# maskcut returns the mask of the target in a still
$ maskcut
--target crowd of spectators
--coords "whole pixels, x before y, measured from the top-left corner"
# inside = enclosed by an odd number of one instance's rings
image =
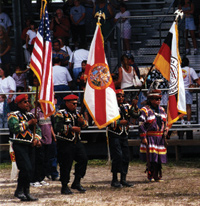
[[[79,90],[85,90],[86,79],[84,73],[87,62],[89,52],[85,43],[86,35],[86,8],[82,5],[80,0],[74,0],[73,2],[69,0],[64,4],[63,9],[60,8],[56,10],[56,15],[51,18],[50,28],[52,31],[53,43],[52,58],[54,91],[59,92],[55,94],[56,106],[56,110],[61,109],[64,103],[73,107],[80,103],[81,108],[86,120],[90,123],[88,111],[81,105],[83,98],[83,93],[79,94],[80,102],[76,101],[79,97],[72,102],[68,99],[67,103],[62,101],[67,94],[62,91]],[[138,106],[134,105],[136,107],[142,108],[149,99],[143,94],[143,102],[141,96],[137,96],[137,92],[128,92],[124,95],[122,89],[134,89],[139,88],[132,82],[136,78],[142,82],[143,80],[139,70],[130,51],[131,26],[129,20],[124,17],[131,15],[126,9],[126,5],[123,2],[119,4],[120,12],[115,15],[115,2],[108,3],[106,0],[88,1],[84,3],[93,6],[93,15],[100,10],[106,14],[106,21],[102,20],[102,31],[105,38],[108,35],[109,29],[121,17],[123,18],[121,36],[124,42],[125,53],[121,57],[121,65],[118,69],[118,77],[113,81],[118,92],[116,92],[119,108],[124,101],[125,96],[125,103],[133,106],[134,101],[138,101]],[[14,92],[22,92],[35,91],[38,84],[37,78],[30,69],[24,69],[17,65],[12,75],[9,65],[10,61],[10,56],[9,51],[11,47],[11,42],[9,36],[9,32],[11,24],[9,23],[5,26],[0,25],[0,52],[1,56],[0,75],[0,128],[4,128],[8,127],[7,120],[7,114],[11,111],[15,111],[16,107],[14,101],[15,97]],[[28,100],[25,98],[24,104],[29,105],[27,110],[36,114],[38,124],[41,129],[42,140],[38,141],[41,145],[35,148],[32,162],[34,174],[31,179],[31,185],[37,187],[49,184],[44,181],[45,177],[55,180],[58,176],[56,154],[56,140],[52,122],[56,121],[51,117],[45,118],[39,104],[36,104],[35,94],[31,94]],[[116,139],[115,135],[111,135],[111,150],[113,179],[111,185],[114,187],[121,187],[121,185],[129,187],[133,186],[126,182],[129,155],[128,154],[125,163],[120,170],[116,169],[117,165],[115,162],[118,158],[118,154],[114,152],[116,145]],[[22,32],[21,38],[24,50],[24,59],[25,65],[29,64],[37,27],[32,19],[26,18],[26,26]],[[158,100],[161,105],[166,106],[168,98],[166,91],[162,93],[163,98],[161,103],[161,90],[158,96],[153,98],[149,98],[150,106]],[[193,70],[186,61],[183,67],[183,72],[189,73],[197,84],[200,85],[199,80]],[[156,79],[162,79],[161,74],[154,70],[149,77],[149,84]],[[122,119],[119,128],[120,130],[121,124],[124,128],[129,124],[128,115],[124,107],[120,117],[124,114],[128,120]],[[191,111],[191,104],[187,102],[188,122],[190,122],[191,117],[189,112]],[[71,188],[84,192],[85,189],[80,186],[75,186]],[[119,185],[117,178],[117,173],[121,173],[121,180]],[[165,81],[159,86],[162,88],[167,88],[167,84]],[[61,190],[61,194],[71,194],[70,190],[66,191]],[[72,38],[73,48],[69,46],[70,38]],[[131,123],[138,123],[136,118]],[[127,143],[127,133],[124,137]],[[63,177],[61,175],[61,181],[65,182]],[[17,104],[21,104],[21,99]],[[114,130],[115,126],[109,130]],[[121,28],[120,24],[117,28]],[[138,115],[140,113],[138,108]],[[74,181],[76,183],[76,176]]]
[[[89,24],[94,33],[96,19],[94,17],[95,13],[100,10],[106,14],[106,20],[101,19],[102,28],[102,32],[105,38],[115,22],[121,30],[121,37],[123,38],[124,46],[124,53],[122,56],[122,63],[118,71],[118,77],[114,81],[116,88],[129,89],[133,89],[137,88],[133,84],[133,79],[135,75],[142,81],[139,70],[136,64],[135,64],[133,55],[131,55],[130,41],[131,35],[131,28],[130,19],[125,18],[131,14],[127,9],[125,1],[109,0],[111,1],[99,0],[70,0],[62,4],[63,6],[50,13],[50,29],[52,32],[52,44],[53,48],[52,53],[52,57],[54,84],[54,90],[57,91],[84,90],[85,85],[84,70],[86,64],[89,51],[86,39],[87,23]],[[25,18],[25,26],[21,33],[21,40],[24,50],[24,67],[17,65],[16,64],[14,69],[10,68],[11,57],[10,50],[12,46],[10,38],[10,31],[12,27],[12,23],[8,15],[3,11],[3,7],[0,7],[0,63],[2,63],[0,71],[1,75],[0,82],[0,92],[4,93],[11,92],[32,92],[36,91],[37,80],[30,68],[26,69],[30,61],[34,40],[36,36],[37,28],[36,21],[33,21],[32,16]],[[9,111],[14,110],[13,99],[13,95],[2,95],[0,102],[2,111],[7,111],[2,109],[6,105]],[[186,4],[189,4],[191,13],[190,17],[193,16],[196,6],[193,9],[193,4],[188,0],[178,2],[181,7],[187,7]],[[62,104],[63,94],[57,94],[57,101],[59,107]],[[135,97],[136,93],[132,93],[127,96],[126,101],[130,102],[133,97]],[[30,100],[32,107],[34,107],[35,95],[31,95]],[[152,81],[159,76],[153,72],[150,78]],[[164,106],[165,106],[167,99],[166,93],[163,93]],[[139,95],[139,106],[145,97],[143,96]],[[79,94],[80,100],[82,103],[83,93]],[[122,20],[122,24],[120,24],[118,20],[121,16]],[[194,46],[197,49],[194,38],[193,40]],[[2,83],[6,81],[10,84]],[[120,10],[117,14],[116,10]],[[191,37],[193,33],[193,29],[191,33]],[[15,73],[11,71],[15,69]],[[4,101],[6,104],[2,105]]]

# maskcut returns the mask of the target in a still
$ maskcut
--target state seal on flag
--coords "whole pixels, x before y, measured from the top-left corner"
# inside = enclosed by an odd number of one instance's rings
[[[108,65],[104,63],[96,63],[98,64],[94,64],[91,68],[88,75],[88,82],[90,86],[94,89],[101,90],[106,88],[111,84],[112,80]]]

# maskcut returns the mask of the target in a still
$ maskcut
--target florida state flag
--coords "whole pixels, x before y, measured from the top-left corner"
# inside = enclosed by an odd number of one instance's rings
[[[107,125],[120,118],[119,110],[118,109],[118,105],[115,92],[115,88],[109,69],[105,55],[104,48],[104,42],[103,37],[101,32],[100,23],[97,23],[95,33],[91,45],[90,49],[85,73],[87,76],[87,81],[84,96],[84,103],[94,121],[98,127],[100,129],[107,126]]]
[[[168,111],[168,125],[170,126],[175,122],[182,116],[186,115],[186,109],[185,92],[183,79],[181,65],[180,67],[181,60],[178,47],[178,33],[177,24],[178,23],[174,22],[171,27],[167,36],[167,37],[161,47],[155,59],[153,64],[155,65],[156,69],[160,71],[164,78],[165,77],[169,82],[169,90]]]

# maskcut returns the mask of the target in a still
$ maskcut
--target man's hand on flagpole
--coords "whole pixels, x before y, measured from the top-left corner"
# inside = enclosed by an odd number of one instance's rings
[[[32,119],[28,121],[28,125],[36,125],[37,123],[37,119]]]
[[[73,132],[80,133],[81,129],[81,128],[77,126],[73,126],[72,128]]]
[[[136,107],[134,106],[136,106],[138,102],[138,98],[134,99],[132,101],[132,106]]]
[[[82,116],[81,115],[78,119],[78,122],[80,125],[84,124],[84,120]]]
[[[123,125],[127,125],[128,123],[128,121],[124,119],[122,120],[120,120],[120,124]]]

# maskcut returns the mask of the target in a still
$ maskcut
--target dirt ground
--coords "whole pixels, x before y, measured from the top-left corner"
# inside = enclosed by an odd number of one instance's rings
[[[16,181],[12,182],[9,180],[10,172],[10,166],[8,165],[4,166],[0,165],[0,205],[3,206],[29,205],[30,206],[34,205],[57,206],[63,205],[94,206],[103,206],[140,205],[144,206],[147,205],[160,206],[164,205],[168,206],[179,206],[200,205],[200,159],[184,159],[177,163],[172,160],[163,166],[163,176],[165,181],[160,183],[157,182],[149,183],[146,178],[146,174],[144,172],[145,166],[142,162],[133,160],[130,164],[129,171],[127,178],[128,181],[134,184],[134,187],[130,188],[123,188],[119,189],[111,188],[110,183],[111,179],[110,166],[106,165],[106,161],[93,160],[89,162],[86,176],[82,181],[82,185],[87,189],[86,193],[80,193],[77,191],[73,190],[74,194],[72,195],[61,195],[60,193],[61,185],[59,181],[54,181],[46,180],[51,184],[48,186],[44,186],[37,188],[31,187],[31,194],[39,198],[39,201],[35,202],[22,202],[13,196],[16,186]],[[71,179],[73,178],[73,174],[71,174]]]

